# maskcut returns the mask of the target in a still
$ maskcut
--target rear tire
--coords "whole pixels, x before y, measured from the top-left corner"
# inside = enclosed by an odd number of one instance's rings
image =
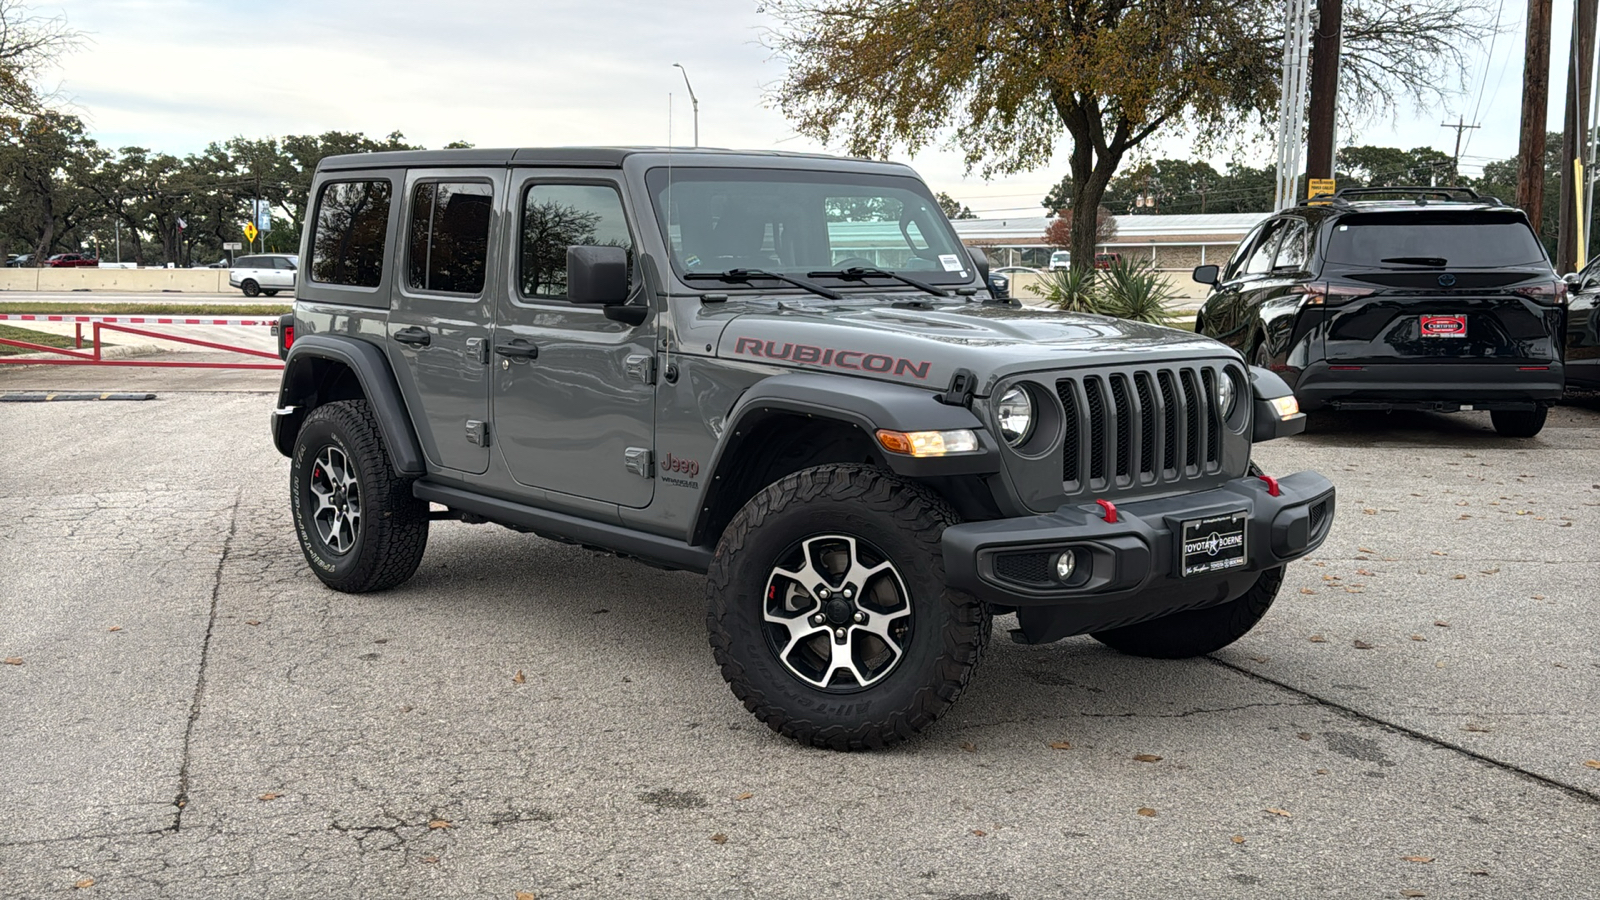
[[[383,590],[402,583],[414,574],[425,551],[429,521],[428,504],[412,496],[412,479],[402,478],[394,469],[376,421],[366,400],[349,400],[325,404],[310,412],[297,435],[291,470],[291,499],[297,536],[312,571],[329,587],[348,594]]]
[[[707,576],[708,630],[715,658],[734,695],[769,728],[803,743],[834,750],[878,749],[896,744],[931,726],[962,694],[989,638],[990,612],[977,598],[946,587],[940,535],[960,518],[947,503],[919,485],[871,466],[843,464],[814,467],[788,476],[758,493],[739,511],[722,536]]]
[[[1096,640],[1125,654],[1150,658],[1177,659],[1205,655],[1227,646],[1250,631],[1268,611],[1275,599],[1284,577],[1284,567],[1264,571],[1252,586],[1239,598],[1213,607],[1182,612],[1145,622],[1091,634]]]
[[[244,296],[253,298],[259,295],[261,291],[259,283],[252,279],[245,279],[240,286]]]
[[[1538,434],[1546,423],[1548,408],[1542,406],[1532,411],[1491,411],[1491,420],[1496,431],[1501,436],[1517,438],[1529,438]]]

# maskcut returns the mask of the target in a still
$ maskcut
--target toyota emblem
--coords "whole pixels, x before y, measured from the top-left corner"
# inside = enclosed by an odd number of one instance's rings
[[[1439,285],[1446,288],[1454,286],[1457,280],[1453,274],[1440,274],[1437,279]]]

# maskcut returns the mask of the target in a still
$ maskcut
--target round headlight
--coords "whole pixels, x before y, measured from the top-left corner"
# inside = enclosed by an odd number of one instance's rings
[[[1001,434],[1009,445],[1015,446],[1021,443],[1030,435],[1034,420],[1033,404],[1027,391],[1021,387],[1012,387],[1003,393],[996,407],[996,415]]]
[[[1219,372],[1217,384],[1218,403],[1224,418],[1230,417],[1234,410],[1237,399],[1237,388],[1233,378],[1228,372]]]

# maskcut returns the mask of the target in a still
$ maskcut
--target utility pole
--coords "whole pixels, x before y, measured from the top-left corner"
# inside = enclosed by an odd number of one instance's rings
[[[1588,110],[1596,25],[1597,0],[1578,0],[1574,5],[1574,21],[1569,53],[1561,165],[1561,199],[1556,260],[1558,272],[1570,272],[1582,267],[1586,259],[1587,238],[1581,224],[1585,213],[1579,206],[1581,199],[1582,164],[1588,158]]]
[[[1312,21],[1307,166],[1307,179],[1333,179],[1336,151],[1336,116],[1342,33],[1342,0],[1319,0]]]
[[[1529,0],[1526,31],[1521,124],[1518,161],[1517,203],[1527,214],[1536,234],[1542,236],[1542,209],[1544,189],[1544,161],[1550,61],[1552,0]]]
[[[1467,125],[1462,118],[1458,117],[1458,123],[1441,122],[1441,127],[1455,129],[1456,137],[1451,185],[1455,187],[1459,182],[1459,168],[1460,164],[1462,135],[1465,130],[1471,130],[1481,128],[1478,124]]]
[[[679,64],[674,62],[673,66],[679,68],[683,75],[687,89],[691,99],[693,114],[693,125],[694,147],[698,149],[698,101],[690,83],[686,68]]]

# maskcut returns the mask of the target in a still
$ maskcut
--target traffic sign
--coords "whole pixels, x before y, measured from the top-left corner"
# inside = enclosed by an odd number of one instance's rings
[[[258,231],[256,225],[253,222],[244,224],[243,230],[243,234],[246,240],[253,243],[258,235]]]
[[[1335,179],[1308,179],[1308,188],[1307,192],[1308,202],[1320,205],[1327,204],[1328,200],[1320,200],[1314,199],[1322,195],[1330,197],[1335,193]]]
[[[231,251],[237,251],[242,249],[243,245],[241,242],[224,242],[222,246],[224,250]]]

